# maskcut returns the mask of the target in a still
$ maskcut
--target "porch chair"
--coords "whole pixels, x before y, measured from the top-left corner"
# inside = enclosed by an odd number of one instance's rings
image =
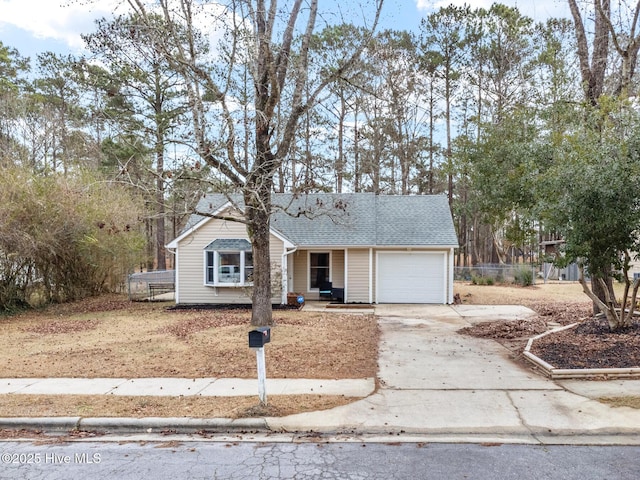
[[[326,299],[331,300],[332,298],[332,282],[322,282],[320,285],[319,291],[319,295],[320,299]]]

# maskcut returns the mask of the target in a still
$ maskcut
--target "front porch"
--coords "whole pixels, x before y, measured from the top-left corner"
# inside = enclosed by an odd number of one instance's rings
[[[286,262],[282,262],[286,269],[286,293],[293,293],[304,296],[306,302],[316,301],[323,301],[344,303],[347,299],[346,282],[347,275],[345,267],[347,255],[347,249],[298,249],[286,255]]]

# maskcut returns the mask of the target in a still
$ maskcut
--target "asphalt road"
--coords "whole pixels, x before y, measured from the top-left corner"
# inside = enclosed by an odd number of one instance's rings
[[[0,443],[0,479],[54,480],[71,479],[169,479],[173,480],[224,479],[381,479],[388,480],[401,479],[494,480],[498,479],[539,480],[637,479],[640,474],[640,447],[618,446],[558,446],[395,443],[266,443],[197,441],[193,442],[82,442],[43,444],[10,441]]]

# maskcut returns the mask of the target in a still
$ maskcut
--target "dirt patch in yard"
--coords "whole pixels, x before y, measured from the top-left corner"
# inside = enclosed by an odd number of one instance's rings
[[[633,408],[640,409],[640,397],[605,397],[598,399],[601,402],[609,405],[613,407],[628,407]]]

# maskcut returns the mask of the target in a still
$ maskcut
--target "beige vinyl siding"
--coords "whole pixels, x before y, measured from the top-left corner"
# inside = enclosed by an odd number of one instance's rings
[[[310,299],[307,292],[308,284],[307,280],[308,272],[307,262],[308,262],[308,250],[298,250],[292,254],[294,267],[293,276],[294,280],[293,285],[293,290],[295,293],[302,294],[305,298]]]
[[[347,276],[348,281],[347,290],[347,297],[344,302],[353,303],[367,303],[370,301],[369,296],[369,249],[349,249],[347,253],[347,267],[348,271]]]
[[[178,280],[178,300],[180,304],[219,303],[251,303],[249,288],[214,287],[205,285],[205,257],[204,248],[216,239],[223,239],[248,238],[245,225],[241,223],[215,219],[211,219],[193,233],[187,236],[180,241],[178,248],[177,276]],[[284,243],[275,236],[271,236],[271,260],[275,271],[281,271],[281,263]],[[279,292],[274,297],[274,303],[281,303],[281,298]]]
[[[331,250],[331,276],[332,286],[335,288],[344,288],[345,282],[345,250]]]
[[[373,303],[377,303],[377,299],[375,293],[377,290],[377,267],[375,259],[375,250],[372,249],[370,252],[371,256],[370,255],[371,277],[371,298]]]

